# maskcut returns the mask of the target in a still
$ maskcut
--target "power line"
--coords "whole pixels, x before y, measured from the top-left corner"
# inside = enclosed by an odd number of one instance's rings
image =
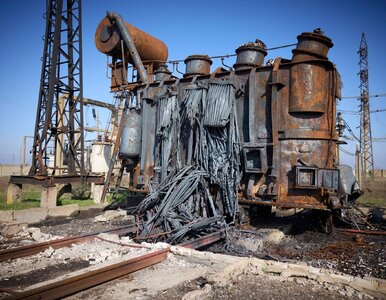
[[[347,110],[337,110],[337,111],[342,113],[347,114],[359,115],[361,113],[357,111]],[[386,108],[381,108],[383,109],[371,110],[370,113],[386,112]]]
[[[369,98],[381,98],[386,97],[386,93],[384,93],[380,94],[370,95]],[[340,98],[343,99],[356,99],[360,100],[361,98],[361,96],[344,96]]]
[[[339,150],[348,155],[353,156],[355,157],[355,153],[353,153],[343,149],[343,148],[339,146],[339,148],[338,146]]]

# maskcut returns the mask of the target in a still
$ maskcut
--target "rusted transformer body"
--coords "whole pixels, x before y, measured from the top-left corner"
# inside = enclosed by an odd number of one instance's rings
[[[160,76],[149,84],[137,83],[131,86],[130,90],[137,103],[140,103],[142,120],[137,132],[141,132],[141,152],[129,160],[138,161],[138,170],[134,176],[138,176],[135,181],[146,191],[149,184],[156,184],[164,179],[175,168],[180,168],[185,165],[197,164],[199,155],[189,153],[198,149],[197,136],[188,131],[200,130],[193,126],[182,128],[179,121],[183,116],[180,108],[189,93],[197,92],[198,97],[207,97],[210,85],[229,85],[230,89],[230,110],[223,126],[218,124],[213,127],[224,127],[227,133],[234,129],[235,136],[225,141],[226,148],[237,157],[231,155],[238,164],[239,174],[235,190],[239,203],[254,205],[271,205],[287,208],[329,209],[339,207],[341,202],[337,193],[339,182],[339,171],[336,164],[336,143],[338,139],[335,127],[336,99],[340,97],[340,76],[332,62],[328,61],[327,54],[332,45],[331,40],[318,31],[298,35],[298,44],[291,60],[276,58],[273,64],[263,65],[266,50],[264,43],[248,43],[238,48],[236,52],[239,56],[233,70],[229,71],[220,68],[209,74],[205,74],[211,63],[210,58],[202,57],[203,61],[196,64],[198,71],[194,71],[194,65],[187,65],[187,74],[181,78],[176,78],[163,69]],[[169,114],[173,109],[178,111],[179,117],[171,120],[167,127],[175,127],[174,133],[164,134],[163,120],[166,110]],[[199,118],[203,127],[211,127],[206,119],[212,113],[207,102]],[[199,54],[187,58],[187,63],[200,58]],[[209,189],[213,195],[219,190],[209,184]],[[168,154],[163,151],[168,144]],[[191,136],[184,140],[185,135]]]

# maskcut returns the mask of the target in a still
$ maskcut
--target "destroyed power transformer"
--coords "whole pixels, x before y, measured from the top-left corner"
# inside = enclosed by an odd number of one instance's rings
[[[188,168],[200,171],[201,183],[206,198],[223,213],[232,216],[237,212],[237,204],[275,206],[287,208],[331,209],[340,207],[346,197],[338,194],[340,176],[337,164],[336,100],[341,97],[341,83],[339,74],[334,65],[326,56],[333,45],[332,41],[319,30],[300,34],[291,59],[276,58],[263,64],[267,52],[265,44],[261,41],[247,43],[236,49],[237,59],[232,69],[228,70],[220,68],[210,72],[212,61],[207,55],[192,55],[185,59],[186,71],[182,78],[174,77],[165,64],[168,50],[164,43],[117,18],[108,16],[99,23],[95,36],[95,42],[98,50],[112,57],[112,92],[122,91],[127,93],[120,149],[120,156],[131,172],[132,180],[131,190],[151,193],[173,176]],[[128,63],[132,63],[138,77],[128,81]],[[132,46],[137,49],[137,54],[131,51]]]

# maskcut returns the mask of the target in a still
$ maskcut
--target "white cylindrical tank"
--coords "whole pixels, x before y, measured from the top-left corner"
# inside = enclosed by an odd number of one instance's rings
[[[139,156],[141,151],[141,134],[142,118],[139,110],[133,109],[127,109],[124,114],[122,118],[123,118],[123,126],[121,139],[120,150],[121,155],[127,158],[135,158]]]
[[[110,165],[112,153],[112,145],[109,143],[101,142],[97,142],[92,144],[91,161],[91,171],[94,173],[103,173],[107,174]]]

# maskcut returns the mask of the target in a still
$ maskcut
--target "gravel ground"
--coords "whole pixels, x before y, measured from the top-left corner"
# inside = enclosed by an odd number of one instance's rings
[[[321,286],[316,286],[308,282],[283,280],[270,276],[248,274],[244,274],[225,287],[220,287],[215,285],[211,285],[205,278],[201,277],[172,289],[164,291],[163,293],[148,299],[171,300],[182,299],[183,296],[192,291],[204,288],[208,283],[212,292],[204,299],[232,299],[236,300],[241,299],[256,299],[263,300],[286,299],[324,299],[328,300],[343,299],[361,299],[354,295],[347,295],[336,290],[330,290]]]
[[[262,220],[242,227],[244,232],[230,230],[228,244],[217,244],[205,250],[240,256],[255,256],[261,258],[293,262],[300,261],[312,266],[332,269],[356,276],[371,276],[386,279],[386,236],[360,236],[337,233],[330,236],[317,231],[311,214],[303,213],[290,216],[283,216]],[[235,279],[225,287],[213,285],[200,275],[208,266],[183,262],[174,259],[135,273],[121,279],[113,281],[75,295],[70,299],[99,299],[114,298],[141,299],[180,299],[188,292],[203,288],[207,283],[211,291],[207,299],[281,299],[356,299],[357,295],[348,295],[332,288],[314,286],[308,282],[295,279],[295,281],[285,280],[272,276],[245,274]],[[101,250],[89,250],[87,255],[75,255],[68,259],[69,255],[60,255],[60,250],[56,250],[52,253],[42,252],[40,260],[30,261],[29,266],[14,262],[8,266],[0,266],[0,288],[13,288],[20,287],[60,275],[63,272],[71,272],[97,262],[106,260],[111,256],[122,254],[107,242],[108,253]],[[125,216],[97,222],[97,216],[103,213],[100,211],[93,211],[86,215],[57,219],[52,219],[33,225],[48,237],[69,236],[117,228],[129,225],[131,221]],[[30,235],[0,241],[2,248],[19,245],[21,241],[35,242]],[[279,232],[275,239],[265,239],[264,236],[252,232],[262,228]],[[139,284],[148,282],[146,286],[138,289]],[[36,269],[44,265],[45,269],[40,271]],[[93,259],[91,253],[96,253]],[[82,253],[79,249],[74,252]],[[55,260],[56,255],[61,258]],[[51,264],[48,258],[53,259]],[[240,239],[245,244],[240,244]]]
[[[229,231],[230,243],[226,244],[217,244],[207,249],[219,253],[223,253],[240,256],[255,256],[261,258],[293,262],[300,261],[312,266],[336,270],[350,275],[363,277],[369,276],[386,279],[386,236],[345,234],[339,231],[332,235],[328,235],[317,230],[317,226],[311,213],[305,212],[294,216],[282,217],[274,217],[243,226],[246,232],[242,233],[234,230]],[[285,233],[282,239],[273,242],[269,241],[264,241],[263,246],[259,250],[255,252],[247,250],[233,241],[241,236],[245,239],[260,239],[258,235],[247,232],[259,230],[262,228],[279,231]]]

